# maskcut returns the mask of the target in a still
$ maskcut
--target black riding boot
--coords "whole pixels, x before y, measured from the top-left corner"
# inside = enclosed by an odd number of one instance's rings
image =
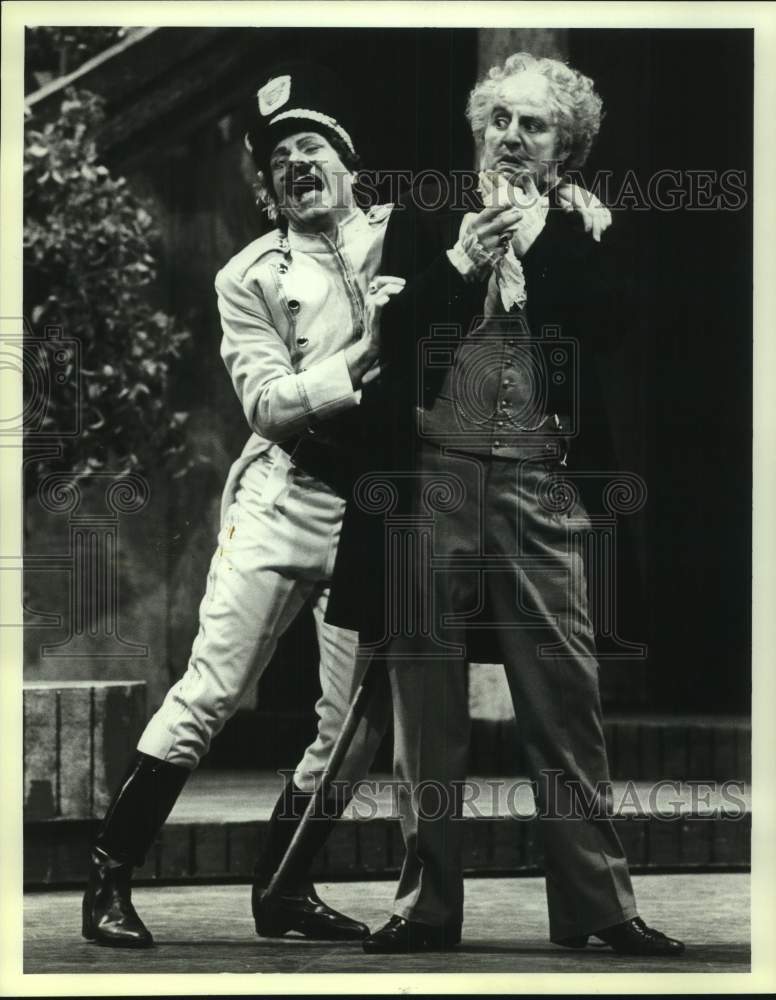
[[[282,860],[313,794],[302,791],[289,779],[274,808],[262,852],[255,866],[252,893],[252,908],[257,934],[267,937],[279,937],[289,931],[295,931],[311,939],[326,940],[361,940],[370,933],[367,926],[344,915],[328,906],[319,898],[309,877],[309,870],[315,857],[347,803],[348,797],[341,794],[329,796],[306,830],[304,843],[282,896],[269,908],[262,903],[262,896]]]
[[[131,902],[131,870],[144,864],[146,854],[168,816],[190,773],[189,769],[138,753],[109,806],[92,850],[88,885],[82,904],[82,934],[88,940],[96,940],[98,944],[116,947],[145,948],[153,945],[152,936],[138,916]]]

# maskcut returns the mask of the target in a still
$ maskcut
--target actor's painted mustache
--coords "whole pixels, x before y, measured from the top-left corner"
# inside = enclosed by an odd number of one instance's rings
[[[507,167],[512,167],[520,169],[527,169],[526,161],[521,158],[509,153],[503,153],[499,155],[497,162],[499,166],[503,165]]]

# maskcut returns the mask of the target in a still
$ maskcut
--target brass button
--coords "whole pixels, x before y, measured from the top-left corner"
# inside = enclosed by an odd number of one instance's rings
[[[503,387],[508,389],[511,385],[511,383],[508,379],[504,379],[503,383]]]
[[[309,341],[308,342],[308,338],[303,337],[299,337],[297,341],[298,346],[303,347],[307,345]]]
[[[298,300],[292,299],[288,303],[289,310],[293,313],[298,312],[300,308],[300,304]]]
[[[496,423],[496,427],[500,429],[504,427],[504,421],[497,421]]]
[[[501,447],[501,443],[499,440],[495,440],[497,441],[494,441],[494,446],[495,448],[499,448]]]
[[[278,270],[280,274],[286,274],[289,270],[288,266],[285,262],[281,262],[278,266]]]

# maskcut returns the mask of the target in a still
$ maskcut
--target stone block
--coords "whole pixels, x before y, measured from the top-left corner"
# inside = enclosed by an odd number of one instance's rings
[[[57,701],[55,691],[25,688],[23,702],[23,772],[24,794],[24,819],[30,821],[54,818],[59,815],[58,759],[57,734]]]
[[[79,688],[67,687],[57,691],[56,696],[59,702],[59,759],[60,805],[62,816],[76,818],[94,816],[92,755],[90,751],[92,720],[92,707],[91,688]]]
[[[93,744],[94,766],[93,799],[94,814],[100,816],[104,813],[116,788],[123,777],[135,750],[146,721],[145,695],[146,687],[144,682],[128,682],[114,681],[95,683],[91,687],[93,702]]]
[[[23,685],[24,724],[24,820],[101,818],[132,757],[146,718],[145,695],[147,686],[141,681],[33,681]]]

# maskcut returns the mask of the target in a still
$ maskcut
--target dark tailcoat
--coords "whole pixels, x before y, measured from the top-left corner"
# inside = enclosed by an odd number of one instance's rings
[[[397,513],[409,508],[412,480],[396,473],[412,472],[418,440],[414,425],[417,406],[430,408],[446,375],[444,366],[422,366],[420,343],[436,326],[458,327],[465,335],[481,318],[486,291],[486,281],[465,282],[445,253],[457,240],[463,213],[448,208],[432,211],[421,209],[417,195],[394,209],[387,231],[380,274],[404,276],[407,288],[384,309],[381,326],[383,373],[379,381],[365,387],[358,420],[367,437],[361,474],[384,473],[398,489]],[[568,470],[612,469],[614,465],[610,436],[596,371],[595,354],[616,340],[624,287],[612,277],[616,245],[608,232],[599,245],[585,232],[579,214],[566,213],[553,203],[544,228],[522,260],[527,290],[525,317],[533,337],[546,327],[559,327],[563,337],[575,338],[579,343],[578,385],[580,405],[579,434],[569,442]],[[342,531],[327,619],[336,624],[360,630],[362,641],[378,641],[384,634],[385,529],[382,515],[365,513],[351,491]],[[499,659],[485,632],[472,632],[469,659],[484,661]],[[563,409],[565,399],[549,397],[548,410]],[[426,191],[422,203],[434,204]]]

